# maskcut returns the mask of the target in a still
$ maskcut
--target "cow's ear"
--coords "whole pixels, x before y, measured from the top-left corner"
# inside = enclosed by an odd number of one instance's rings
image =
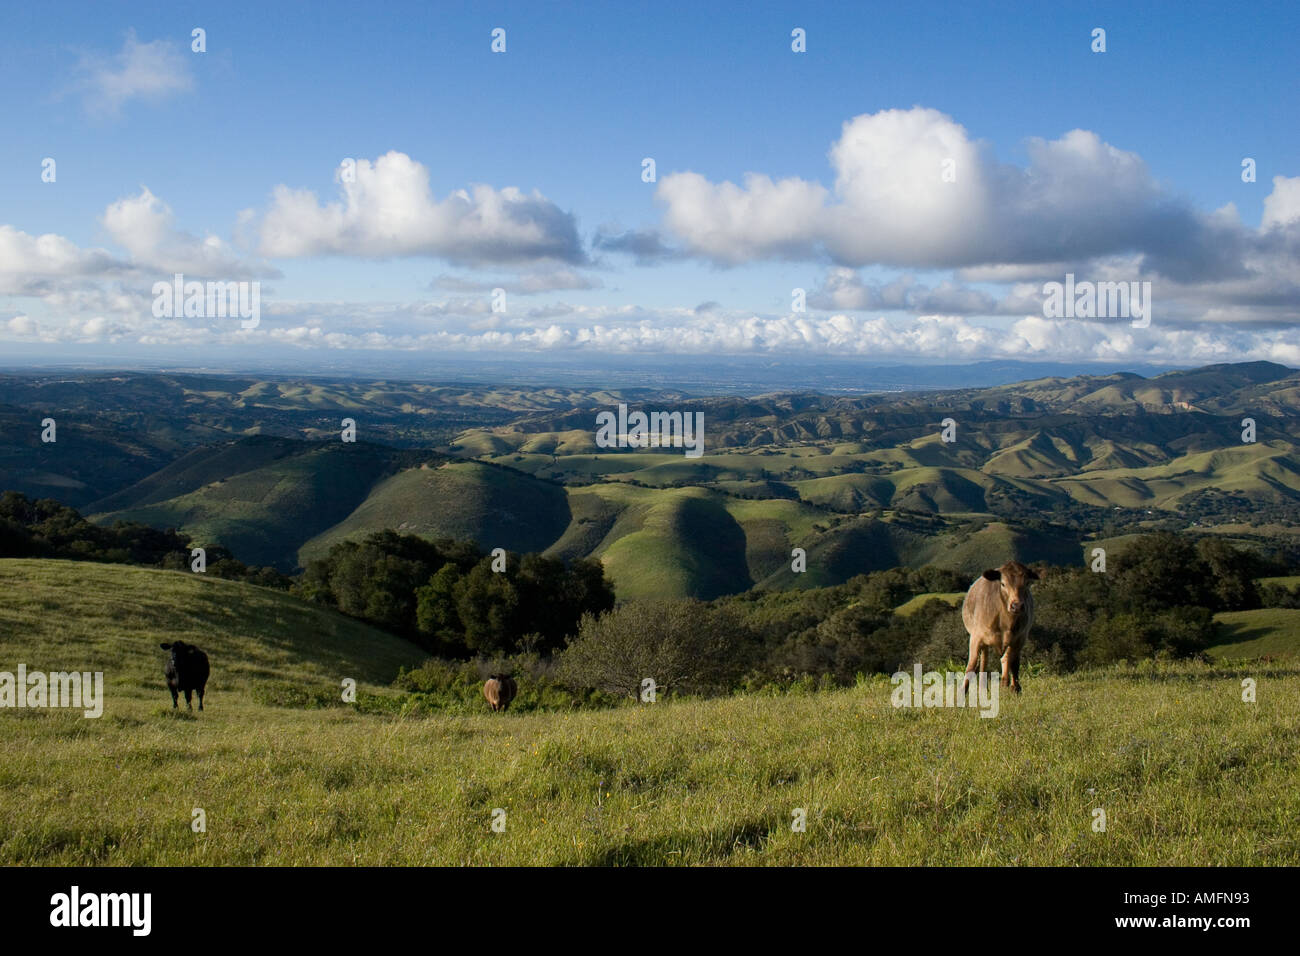
[[[994,569],[988,569],[983,572],[982,577],[985,579],[992,581],[1000,581],[1001,577],[1000,570]]]
[[[166,650],[170,650],[172,646],[170,643],[161,643],[159,648]]]

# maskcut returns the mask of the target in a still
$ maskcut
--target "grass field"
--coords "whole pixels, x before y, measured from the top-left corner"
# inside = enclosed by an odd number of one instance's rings
[[[995,720],[967,710],[895,710],[885,678],[833,692],[660,702],[611,710],[417,718],[360,713],[343,706],[287,707],[272,703],[286,683],[330,689],[350,673],[374,694],[399,666],[419,658],[410,645],[276,592],[177,573],[52,561],[0,561],[0,669],[103,669],[108,686],[104,717],[93,721],[65,711],[0,710],[0,864],[840,864],[1295,865],[1300,862],[1296,741],[1300,739],[1300,665],[1149,665],[1026,680],[1023,697],[1003,700]],[[160,640],[179,636],[206,648],[215,668],[205,713],[173,715],[162,681]],[[1258,680],[1257,703],[1241,702],[1242,678]],[[206,813],[206,833],[191,830],[194,807]],[[491,830],[495,808],[506,812],[504,833]],[[806,811],[806,832],[790,828],[798,808]],[[1106,832],[1092,829],[1097,808],[1106,812]]]
[[[917,595],[895,608],[894,613],[904,616],[909,616],[914,613],[927,603],[935,599],[951,606],[959,606],[965,598],[965,592],[931,592]]]
[[[1276,585],[1291,589],[1300,587],[1300,576],[1293,575],[1291,576],[1268,577],[1257,579],[1257,583],[1263,585]]]
[[[1248,611],[1224,612],[1215,615],[1215,621],[1221,625],[1222,640],[1207,651],[1215,660],[1228,660],[1266,657],[1288,657],[1300,659],[1300,610],[1268,608]]]

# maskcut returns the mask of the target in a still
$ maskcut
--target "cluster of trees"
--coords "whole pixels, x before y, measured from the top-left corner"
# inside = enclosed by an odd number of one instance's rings
[[[1175,512],[1163,512],[1150,509],[1090,505],[1068,499],[1052,500],[1042,496],[1027,497],[1012,490],[994,487],[985,492],[986,505],[991,513],[1034,530],[1049,532],[1095,533],[1100,537],[1114,537],[1128,533],[1179,532],[1191,523],[1206,527],[1228,523],[1249,525],[1260,530],[1256,535],[1267,539],[1269,525],[1294,526],[1300,523],[1300,503],[1283,496],[1208,488],[1182,497]],[[1291,563],[1300,562],[1300,549],[1291,538],[1275,537],[1268,544],[1284,552]]]
[[[0,557],[21,558],[51,558],[108,563],[141,565],[173,570],[191,570],[191,538],[172,529],[158,530],[136,522],[117,521],[109,527],[90,523],[75,510],[52,499],[32,500],[17,492],[7,491],[0,495]],[[225,548],[206,548],[206,574],[283,589],[289,588],[290,579],[272,568],[248,566],[239,561]]]
[[[646,677],[653,679],[657,693],[722,693],[741,688],[787,683],[810,676],[848,684],[861,672],[893,671],[900,661],[910,661],[911,648],[929,639],[933,610],[904,618],[893,613],[895,608],[917,594],[966,589],[970,576],[950,570],[928,567],[919,569],[897,568],[859,576],[842,585],[797,591],[752,591],[707,602],[688,600],[627,603],[600,617],[584,616],[577,635],[557,659],[556,678],[571,687],[592,689],[616,696],[637,696]]]
[[[159,566],[170,554],[187,553],[188,540],[174,531],[160,531],[141,524],[120,522],[111,527],[102,527],[86,521],[77,511],[51,499],[31,500],[19,493],[10,491],[0,495],[0,557],[42,557]]]
[[[413,640],[439,656],[459,658],[525,651],[548,654],[561,648],[576,630],[583,614],[600,614],[614,607],[614,595],[598,561],[561,562],[534,553],[495,558],[471,543],[448,540],[431,541],[390,531],[373,533],[361,541],[346,541],[334,546],[327,557],[310,563],[296,586],[302,595]]]
[[[1274,524],[1293,526],[1300,523],[1300,503],[1277,494],[1252,493],[1240,491],[1225,491],[1215,488],[1207,488],[1180,499],[1178,507],[1181,517],[1194,519],[1206,525],[1238,522],[1258,527]]]
[[[1254,609],[1265,605],[1254,579],[1279,572],[1284,566],[1256,552],[1209,536],[1195,541],[1184,534],[1160,533],[1141,537],[1111,558],[1107,573],[1094,573],[1085,568],[1049,569],[1035,591],[1037,613],[1032,643],[1055,665],[1064,668],[1157,656],[1182,657],[1196,655],[1214,641],[1216,630],[1212,616],[1217,611]]]
[[[1135,532],[1167,530],[1176,530],[1187,525],[1186,517],[1177,513],[1155,512],[1151,509],[1088,504],[1067,498],[1052,498],[1045,494],[1026,495],[1011,486],[995,486],[985,492],[987,510],[1003,519],[1037,531],[1078,536],[1095,533],[1101,537],[1112,537]]]
[[[559,658],[555,674],[570,685],[634,697],[643,677],[652,677],[661,692],[724,693],[740,688],[805,682],[850,684],[861,674],[894,672],[920,660],[928,666],[965,663],[969,641],[957,606],[937,599],[904,616],[895,609],[918,594],[965,592],[972,576],[934,568],[898,568],[859,576],[842,585],[802,591],[750,592],[705,603],[684,601],[624,605],[600,618],[584,618],[577,636]],[[1112,557],[1106,573],[1095,573],[1086,567],[1040,567],[1041,581],[1035,585],[1036,619],[1027,658],[1059,670],[1160,656],[1186,657],[1200,654],[1215,638],[1214,612],[1258,608],[1271,599],[1300,598],[1300,590],[1260,591],[1254,579],[1283,571],[1276,561],[1217,539],[1158,534],[1142,537]]]

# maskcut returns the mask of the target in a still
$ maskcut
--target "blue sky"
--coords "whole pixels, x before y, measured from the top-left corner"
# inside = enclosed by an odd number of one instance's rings
[[[0,352],[102,346],[127,354],[212,348],[650,354],[864,355],[922,361],[999,358],[1170,362],[1267,358],[1300,365],[1300,116],[1299,5],[1121,4],[425,4],[57,4],[5,8],[0,29]],[[1069,272],[1099,281],[1152,282],[1155,321],[1145,330],[1108,315],[1089,322],[1044,317],[1041,286]],[[150,312],[153,282],[180,270],[192,279],[260,281],[262,320],[255,330],[223,318],[159,319]],[[348,196],[336,176],[345,156],[360,163],[356,193]],[[956,182],[944,184],[930,167],[956,151]],[[505,313],[490,312],[490,288],[507,289]],[[190,51],[192,28],[206,29],[207,52]],[[656,159],[658,182],[642,182],[642,158]],[[794,27],[807,31],[807,53],[790,50]],[[490,51],[494,27],[506,29],[506,53]],[[43,158],[57,161],[56,182],[41,182]],[[1242,158],[1256,160],[1256,182],[1241,181]],[[1106,29],[1106,52],[1092,52],[1093,28]],[[792,308],[793,288],[807,290],[807,312]]]

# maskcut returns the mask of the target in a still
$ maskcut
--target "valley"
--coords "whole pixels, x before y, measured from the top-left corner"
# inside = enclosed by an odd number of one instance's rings
[[[0,377],[0,413],[15,440],[0,457],[0,487],[73,505],[104,525],[123,519],[188,534],[200,545],[225,547],[245,562],[292,574],[339,543],[385,529],[563,558],[599,558],[623,600],[649,596],[713,598],[754,588],[819,587],[871,570],[929,564],[972,573],[1006,558],[1072,564],[1102,540],[1153,530],[1195,530],[1271,547],[1296,545],[1291,518],[1300,512],[1300,373],[1268,362],[1141,376],[1129,373],[1034,380],[1007,386],[856,396],[786,393],[747,397],[692,396],[668,389],[501,388],[410,383],[265,381],[202,375],[91,375],[75,378]],[[704,421],[703,450],[698,458],[670,448],[598,448],[598,417],[622,405],[679,410]],[[43,446],[28,420],[48,414],[60,421],[59,443]],[[358,442],[340,440],[342,418],[358,422]],[[808,554],[807,573],[791,571],[794,548]],[[1242,442],[1244,417],[1255,421],[1255,441]],[[942,419],[954,421],[955,441],[942,440]]]

